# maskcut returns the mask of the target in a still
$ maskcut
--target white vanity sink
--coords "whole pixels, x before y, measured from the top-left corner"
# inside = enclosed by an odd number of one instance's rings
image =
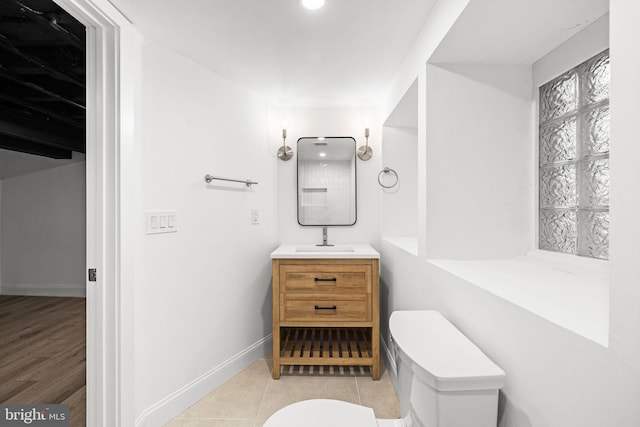
[[[379,259],[379,253],[369,245],[365,244],[342,245],[328,246],[323,246],[295,244],[283,244],[270,254],[272,259],[295,258],[358,258]]]
[[[356,250],[352,247],[348,246],[301,246],[295,248],[296,252],[301,253],[314,252],[312,253],[323,252],[321,253],[328,252],[353,252]]]

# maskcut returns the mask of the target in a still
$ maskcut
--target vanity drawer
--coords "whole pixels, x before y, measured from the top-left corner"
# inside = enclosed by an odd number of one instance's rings
[[[364,294],[342,295],[307,295],[281,294],[280,300],[280,313],[281,321],[364,321],[371,321],[371,294],[363,293]]]
[[[328,292],[339,293],[343,292],[354,293],[371,293],[371,267],[368,265],[280,265],[280,292]]]

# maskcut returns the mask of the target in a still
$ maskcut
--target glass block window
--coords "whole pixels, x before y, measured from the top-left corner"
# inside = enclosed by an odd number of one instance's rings
[[[548,250],[608,260],[609,238],[609,52],[608,49],[540,87],[539,130],[539,249]]]

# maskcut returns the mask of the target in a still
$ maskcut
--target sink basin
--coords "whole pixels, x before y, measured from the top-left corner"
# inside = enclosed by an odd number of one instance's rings
[[[366,258],[368,259],[373,258],[377,259],[380,257],[377,251],[367,244],[353,244],[329,246],[318,246],[311,244],[283,244],[271,253],[271,259],[301,258],[306,258],[310,259],[317,258],[325,258],[329,259],[334,258]]]
[[[295,251],[298,253],[316,253],[320,252],[322,253],[329,252],[333,253],[338,252],[355,252],[354,247],[336,246],[304,246],[302,247],[296,247]]]

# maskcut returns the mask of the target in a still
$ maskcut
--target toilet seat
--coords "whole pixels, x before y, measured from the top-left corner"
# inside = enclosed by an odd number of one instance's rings
[[[270,417],[262,427],[325,427],[329,426],[334,427],[378,427],[374,412],[371,408],[342,401],[327,399],[313,399],[295,403],[287,406],[279,410]]]

